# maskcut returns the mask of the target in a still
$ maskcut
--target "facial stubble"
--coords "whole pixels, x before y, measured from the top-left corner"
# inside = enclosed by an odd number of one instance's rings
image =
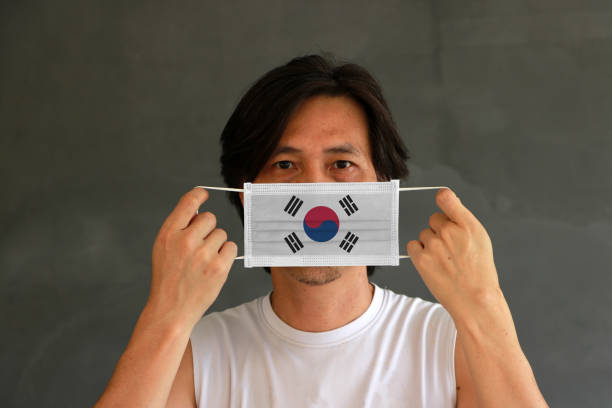
[[[310,267],[286,268],[286,273],[297,281],[308,285],[315,286],[323,285],[334,281],[342,276],[341,270],[337,267],[329,266],[323,267]]]

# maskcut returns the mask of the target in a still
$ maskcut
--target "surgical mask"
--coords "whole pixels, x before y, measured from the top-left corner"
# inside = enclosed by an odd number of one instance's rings
[[[446,187],[419,187],[399,188],[399,179],[386,182],[278,183],[244,183],[244,189],[198,186],[207,189],[244,192],[244,257],[244,267],[279,266],[338,266],[361,265],[399,265],[399,259],[409,257],[398,253],[398,237],[399,191],[438,189]]]

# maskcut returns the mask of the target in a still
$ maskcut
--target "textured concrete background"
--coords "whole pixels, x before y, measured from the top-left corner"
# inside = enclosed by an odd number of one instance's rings
[[[402,185],[450,185],[487,228],[492,239],[501,285],[509,302],[522,345],[548,403],[560,407],[608,407],[612,398],[612,295],[612,255],[612,160],[612,3],[608,1],[526,0],[307,2],[240,2],[230,5],[222,1],[81,2],[72,0],[4,2],[0,7],[0,228],[0,307],[1,325],[0,401],[6,406],[85,406],[94,403],[106,384],[148,295],[151,249],[157,230],[182,194],[197,184],[220,185],[218,136],[233,108],[250,84],[266,71],[298,55],[323,50],[367,67],[381,82],[401,132],[412,153],[410,177]],[[261,269],[245,270],[238,261],[212,310],[220,310],[263,295],[271,289],[269,278]],[[436,209],[433,191],[401,194],[401,247],[416,237]],[[380,268],[372,280],[401,293],[434,300],[408,259],[399,268]],[[219,192],[206,203],[235,242],[242,242],[240,221]]]

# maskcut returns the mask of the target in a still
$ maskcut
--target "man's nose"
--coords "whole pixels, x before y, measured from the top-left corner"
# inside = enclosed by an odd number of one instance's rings
[[[295,182],[310,183],[331,182],[335,181],[327,171],[323,165],[319,163],[309,163],[303,167],[303,171],[296,177]]]

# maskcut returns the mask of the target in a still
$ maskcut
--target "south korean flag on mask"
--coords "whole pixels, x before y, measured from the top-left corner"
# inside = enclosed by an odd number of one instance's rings
[[[244,183],[244,196],[245,267],[267,266],[329,266],[352,265],[399,265],[398,239],[399,179],[385,182],[333,183]]]

